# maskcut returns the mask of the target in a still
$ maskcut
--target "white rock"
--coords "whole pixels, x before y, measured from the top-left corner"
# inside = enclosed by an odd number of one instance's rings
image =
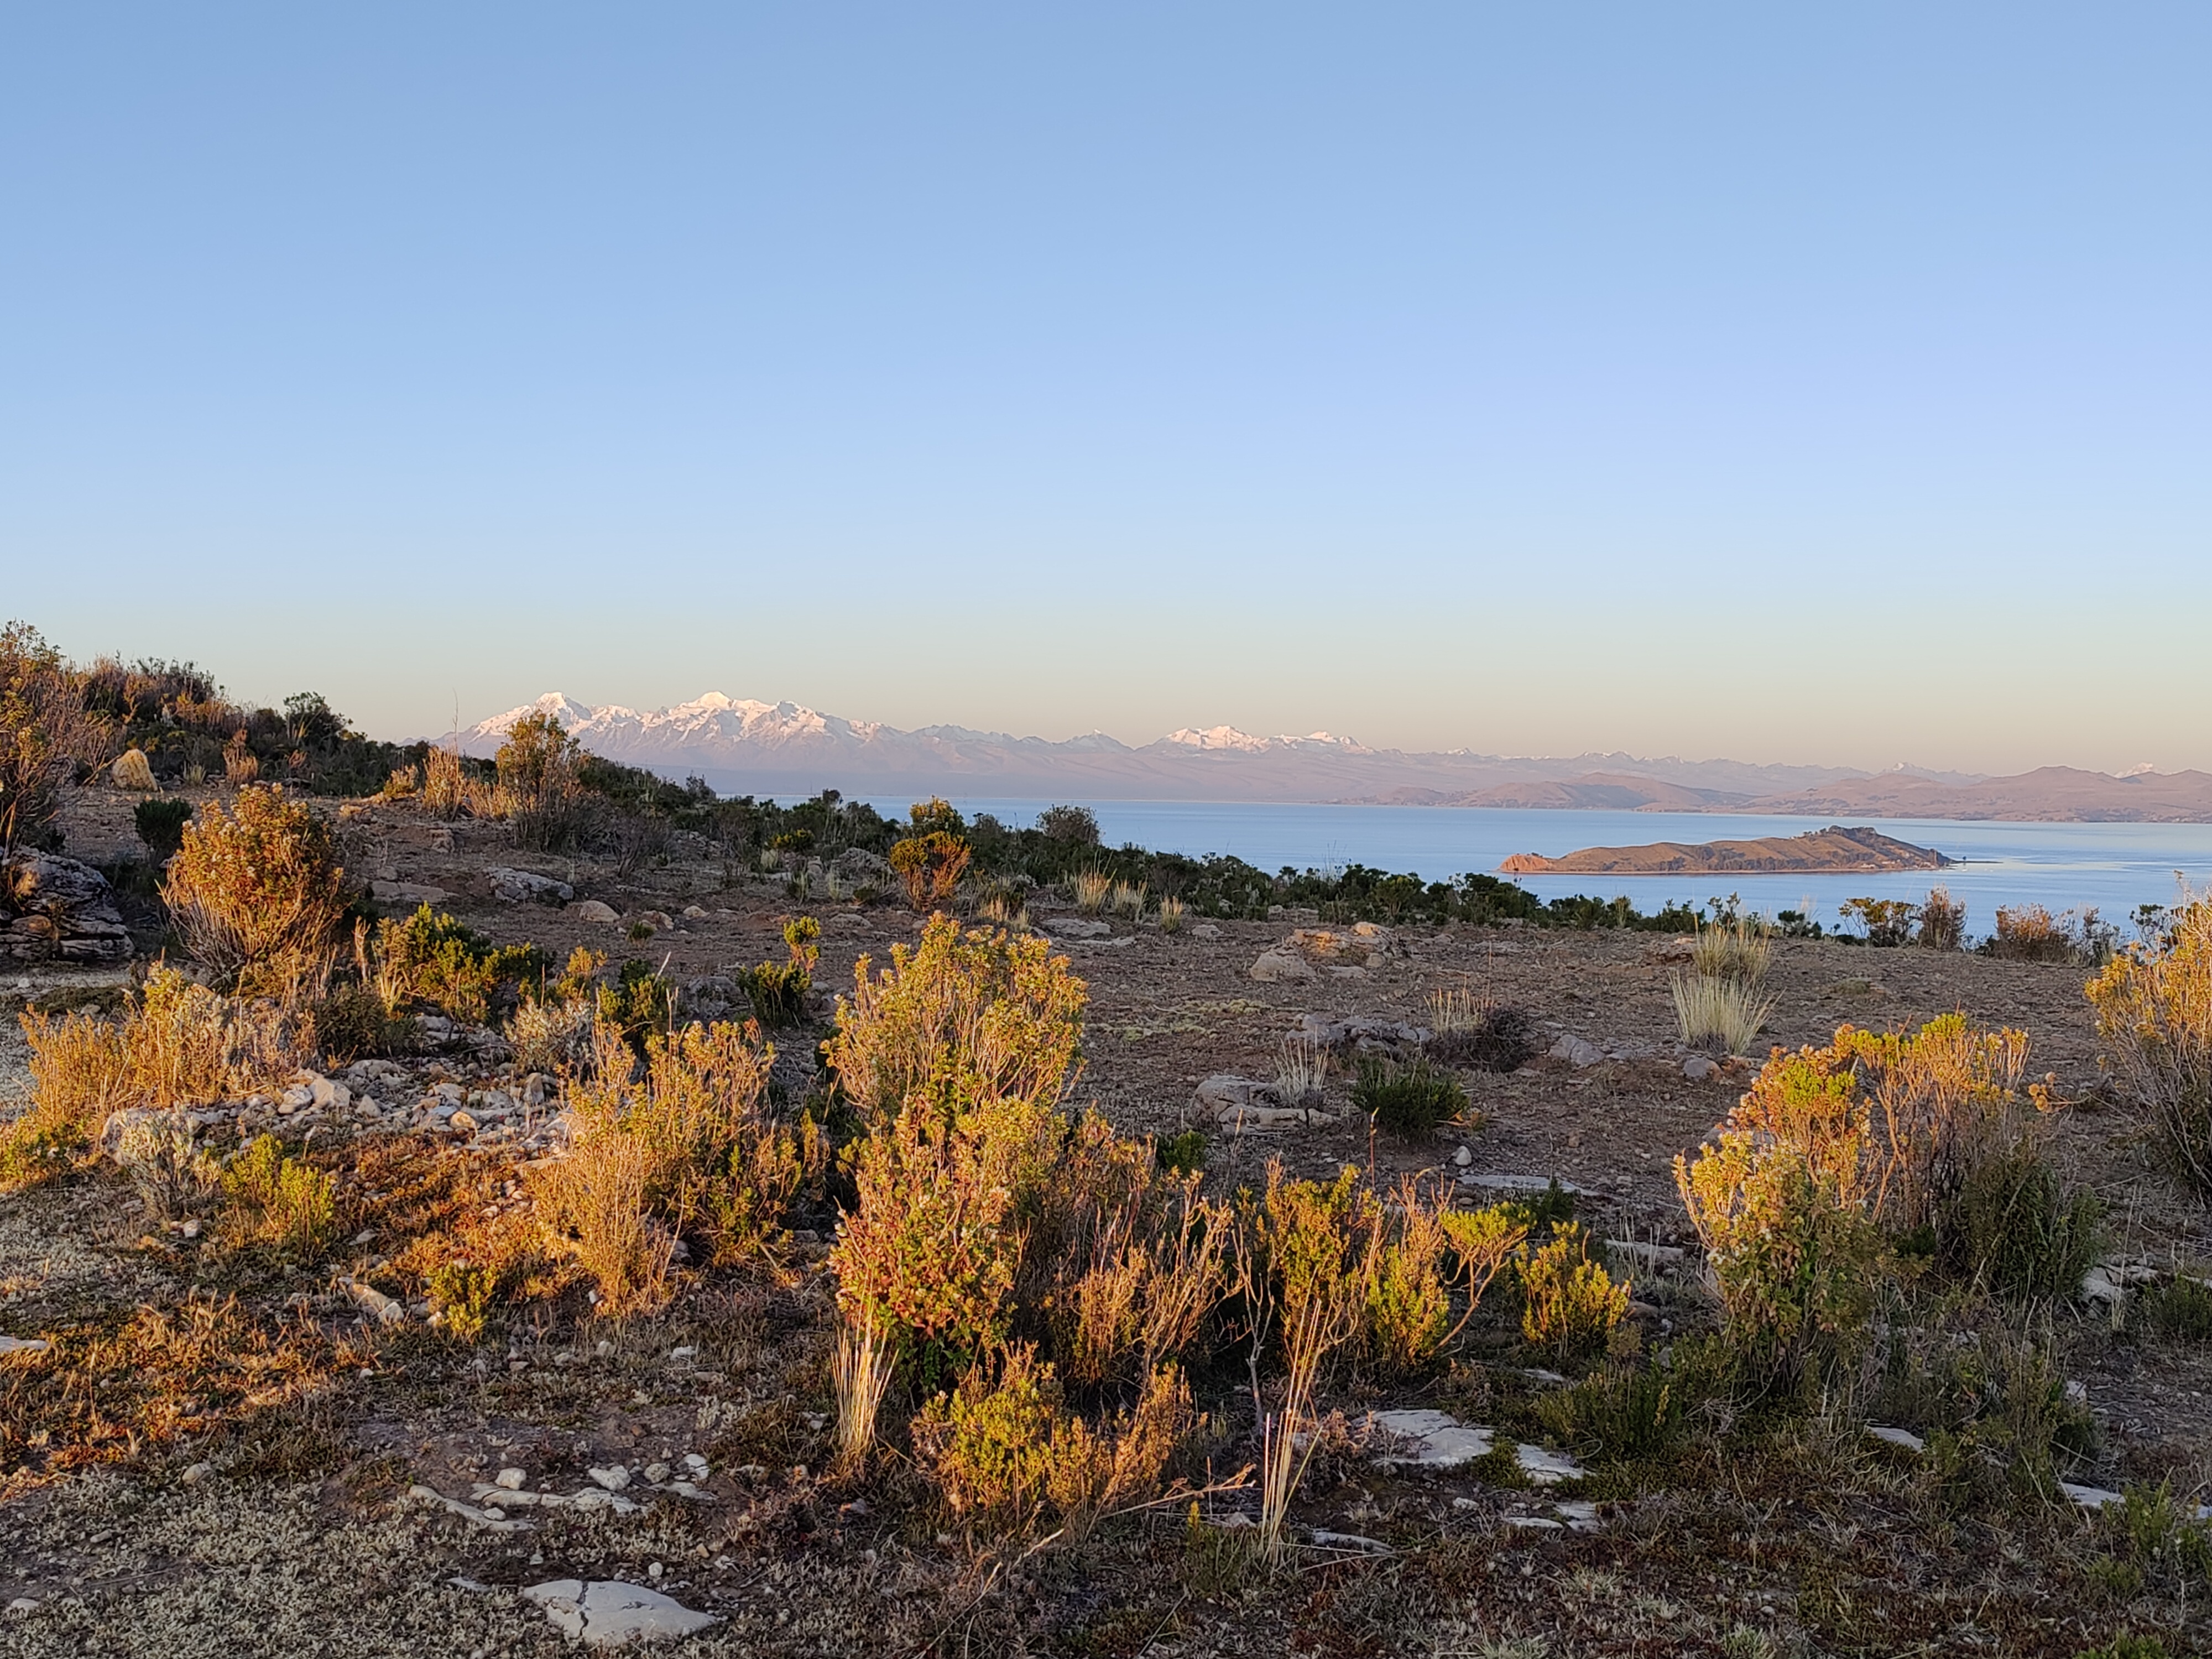
[[[499,1488],[509,1492],[514,1492],[521,1489],[526,1478],[526,1471],[520,1468],[511,1466],[501,1468],[495,1476],[494,1484]]]
[[[1494,1448],[1494,1433],[1490,1428],[1463,1425],[1448,1413],[1432,1409],[1403,1409],[1370,1413],[1369,1424],[1413,1445],[1410,1455],[1389,1455],[1376,1460],[1385,1467],[1413,1466],[1438,1468],[1455,1468],[1488,1455]]]
[[[610,1492],[622,1492],[630,1484],[631,1476],[629,1470],[622,1466],[617,1465],[600,1468],[589,1468],[586,1472],[589,1478],[599,1486]]]
[[[1039,918],[1037,926],[1054,939],[1091,939],[1109,937],[1112,932],[1110,925],[1105,921],[1074,915],[1053,915]]]
[[[367,1284],[349,1279],[342,1282],[342,1287],[367,1311],[380,1323],[392,1326],[404,1321],[405,1312],[403,1304]]]
[[[415,884],[390,880],[375,880],[371,883],[372,896],[379,902],[410,905],[441,905],[452,896],[449,890],[433,885]]]
[[[1452,1161],[1455,1167],[1464,1170],[1471,1166],[1473,1160],[1473,1155],[1470,1148],[1462,1144],[1455,1152]]]
[[[579,921],[589,923],[611,924],[620,921],[619,913],[603,902],[594,899],[583,901],[568,908],[567,913]]]
[[[696,921],[709,919],[711,913],[703,907],[696,904],[693,904],[685,908],[681,914],[684,919]]]
[[[515,1532],[529,1529],[528,1523],[507,1519],[495,1511],[481,1509],[441,1494],[429,1487],[418,1484],[410,1487],[408,1496],[412,1499],[434,1505],[490,1530],[503,1532]]]
[[[565,1578],[526,1587],[520,1594],[540,1607],[563,1633],[596,1646],[681,1637],[699,1632],[717,1622],[714,1615],[691,1610],[658,1591],[618,1581],[582,1581]]]
[[[1565,1500],[1553,1504],[1554,1512],[1563,1519],[1570,1529],[1588,1532],[1596,1532],[1603,1528],[1598,1505],[1595,1501],[1577,1500]]]
[[[1604,1241],[1606,1249],[1613,1255],[1651,1269],[1680,1265],[1684,1261],[1686,1253],[1681,1247],[1662,1245],[1642,1241],[1608,1238]]]
[[[494,866],[485,872],[494,896],[504,902],[517,903],[533,901],[564,904],[574,898],[574,890],[569,884],[550,877],[503,866]]]
[[[1565,1530],[1565,1523],[1558,1519],[1543,1516],[1506,1516],[1502,1522],[1504,1525],[1522,1529],[1540,1530]]]
[[[1578,1069],[1586,1069],[1601,1063],[1606,1058],[1603,1050],[1583,1038],[1569,1034],[1560,1037],[1548,1051],[1549,1057],[1565,1060]]]
[[[184,1471],[181,1479],[185,1485],[196,1485],[210,1477],[213,1472],[213,1465],[206,1461],[192,1464]]]
[[[35,1355],[47,1352],[51,1345],[47,1340],[38,1338],[25,1339],[0,1334],[0,1358],[15,1354]]]
[[[682,1461],[701,1478],[704,1478],[709,1472],[708,1460],[702,1455],[695,1452],[686,1454]]]
[[[1514,1194],[1543,1194],[1551,1186],[1551,1178],[1513,1174],[1464,1174],[1458,1178],[1461,1186],[1488,1192]],[[1582,1194],[1586,1189],[1561,1180],[1558,1184],[1562,1193],[1571,1195]]]
[[[1346,1549],[1369,1554],[1388,1554],[1392,1553],[1392,1547],[1382,1541],[1362,1535],[1315,1528],[1310,1532],[1310,1540],[1315,1547],[1338,1549]]]
[[[665,1462],[656,1462],[647,1465],[643,1472],[646,1480],[652,1485],[659,1485],[667,1480],[671,1472],[670,1466]]]
[[[7,1613],[12,1615],[27,1614],[38,1611],[42,1603],[27,1597],[19,1596],[10,1601],[6,1609]]]
[[[1256,959],[1249,971],[1249,978],[1261,982],[1282,982],[1310,981],[1316,977],[1314,968],[1302,957],[1291,951],[1272,949],[1264,952]]]
[[[1191,938],[1211,940],[1218,939],[1221,936],[1221,929],[1212,922],[1200,922],[1189,927],[1186,931]]]
[[[1710,1057],[1703,1054],[1691,1054],[1682,1062],[1682,1071],[1686,1079],[1693,1081],[1704,1081],[1716,1075],[1721,1069],[1718,1064]]]
[[[1531,1443],[1521,1443],[1516,1445],[1516,1458],[1523,1473],[1534,1485],[1547,1486],[1581,1478],[1587,1473],[1580,1463],[1566,1454],[1553,1452]]]
[[[1904,1428],[1890,1425],[1869,1425],[1866,1431],[1869,1437],[1917,1454],[1924,1452],[1926,1443],[1921,1437]]]
[[[2061,1491],[2067,1498],[2083,1509],[2094,1511],[2124,1501],[2122,1494],[2112,1491],[2062,1480],[2057,1483]]]

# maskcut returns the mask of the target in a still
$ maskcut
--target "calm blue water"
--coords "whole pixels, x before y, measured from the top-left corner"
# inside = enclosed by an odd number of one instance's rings
[[[2174,902],[2178,872],[2195,887],[2212,886],[2212,824],[2030,823],[1850,819],[1963,861],[1942,872],[1887,876],[1522,877],[1522,884],[1544,899],[1583,892],[1607,898],[1624,892],[1646,913],[1674,900],[1698,905],[1734,891],[1755,910],[1802,909],[1833,928],[1838,905],[1854,896],[1919,899],[1938,881],[1967,905],[1969,933],[1987,933],[1997,906],[2039,902],[2054,911],[2094,905],[2108,921],[2124,923],[2137,905]],[[1503,859],[1520,851],[1556,855],[1583,848],[1797,835],[1832,820],[1777,816],[1269,804],[1109,801],[1092,803],[1105,841],[1190,854],[1231,854],[1267,871],[1357,863],[1441,881],[1467,872],[1494,872]],[[1012,826],[1029,824],[1048,802],[972,797],[954,801],[964,814],[990,811]],[[907,801],[874,801],[884,814],[904,817]]]

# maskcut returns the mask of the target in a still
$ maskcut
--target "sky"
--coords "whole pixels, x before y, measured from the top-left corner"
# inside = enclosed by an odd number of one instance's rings
[[[0,19],[0,605],[71,653],[194,659],[254,702],[312,687],[376,736],[437,733],[547,691],[648,708],[717,690],[866,719],[1146,741],[1180,725],[1347,733],[1372,744],[1535,754],[1609,750],[1860,765],[2212,767],[2212,10],[2199,4],[1307,6],[1303,5],[17,6]]]

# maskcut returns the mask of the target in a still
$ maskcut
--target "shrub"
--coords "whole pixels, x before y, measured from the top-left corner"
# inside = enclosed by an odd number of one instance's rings
[[[1285,1036],[1279,1046],[1275,1070],[1276,1087],[1285,1101],[1294,1106],[1309,1108],[1321,1105],[1333,1060],[1332,1050],[1317,1038],[1296,1034]]]
[[[1571,1224],[1555,1229],[1550,1241],[1533,1249],[1524,1248],[1515,1262],[1523,1298],[1522,1328],[1525,1340],[1567,1363],[1601,1352],[1628,1310],[1629,1285],[1612,1280],[1601,1261],[1589,1260],[1588,1235],[1577,1225]]]
[[[157,861],[165,860],[181,848],[184,828],[192,818],[193,809],[190,802],[179,799],[151,799],[137,803],[133,816],[137,835]]]
[[[2100,1252],[2102,1205],[2091,1194],[2066,1194],[2057,1175],[2033,1144],[2022,1144],[1969,1171],[1956,1204],[1949,1207],[1936,1231],[1938,1251],[1954,1272],[1985,1280],[1992,1289],[2014,1298],[2063,1301],[2074,1297]]]
[[[2158,1143],[2181,1178],[2200,1196],[2212,1195],[2212,900],[2196,896],[2170,916],[2158,941],[2135,945],[2112,958],[2087,988],[2104,1049],[2102,1062],[2118,1073],[2129,1111]]]
[[[1459,1118],[1468,1109],[1468,1097],[1455,1079],[1421,1059],[1407,1066],[1378,1058],[1363,1060],[1351,1094],[1354,1107],[1370,1117],[1379,1128],[1405,1139],[1419,1139],[1432,1135],[1442,1124]]]
[[[1096,1429],[1066,1409],[1049,1363],[1037,1361],[1029,1346],[1008,1348],[994,1366],[975,1368],[953,1393],[933,1399],[914,1425],[917,1453],[932,1468],[954,1513],[988,1522],[997,1531],[1024,1532],[1047,1512],[1058,1516],[1078,1537],[1117,1502],[1155,1487],[1176,1443],[1194,1422],[1188,1388],[1171,1366],[1152,1373],[1134,1409]]]
[[[1646,1364],[1614,1359],[1571,1386],[1553,1391],[1538,1401],[1537,1415],[1547,1428],[1572,1445],[1597,1448],[1619,1458],[1660,1457],[1674,1448],[1688,1429],[1691,1416],[1708,1402],[1726,1397],[1732,1386],[1735,1357],[1726,1345],[1716,1339],[1678,1340],[1660,1359]]]
[[[959,811],[941,797],[933,797],[928,800],[910,805],[908,817],[913,835],[920,838],[939,834],[954,838],[961,836],[968,827]]]
[[[1085,988],[1043,939],[961,930],[949,917],[933,917],[915,946],[893,945],[890,965],[878,974],[868,956],[855,963],[854,994],[839,1000],[827,1057],[842,1094],[868,1121],[884,1121],[917,1091],[945,1106],[1015,1100],[1042,1107],[1060,1099],[1079,1053]]]
[[[193,956],[219,977],[247,994],[270,994],[289,1000],[319,985],[329,973],[338,923],[346,909],[336,848],[328,828],[302,804],[286,799],[282,786],[241,788],[229,813],[211,801],[183,831],[180,849],[169,863],[162,890],[173,917]]]
[[[555,1073],[574,1065],[591,1051],[595,1012],[594,1001],[580,994],[565,997],[525,998],[509,1021],[507,1034],[518,1072]]]
[[[1838,915],[1847,921],[1857,919],[1864,928],[1867,945],[1887,948],[1901,946],[1910,942],[1917,918],[1917,908],[1905,901],[1862,897],[1847,900],[1838,909]]]
[[[890,851],[889,862],[905,886],[909,903],[918,914],[949,903],[971,858],[968,843],[945,830],[938,830],[896,842]]]
[[[1966,911],[1964,902],[1953,900],[1945,888],[1939,886],[1932,889],[1920,907],[1916,943],[1923,948],[1954,951],[1963,946]]]
[[[748,996],[757,1018],[765,1029],[775,1030],[799,1024],[806,1018],[806,998],[811,988],[813,968],[818,963],[820,927],[816,918],[803,915],[787,923],[783,931],[789,959],[783,963],[763,963],[739,975],[739,983]]]
[[[772,1054],[742,1028],[720,1023],[647,1036],[641,1071],[617,1030],[602,1024],[597,1032],[593,1076],[573,1084],[567,1097],[574,1126],[568,1155],[537,1175],[546,1224],[599,1282],[602,1312],[625,1312],[657,1306],[665,1299],[678,1233],[695,1228],[719,1261],[736,1263],[772,1253],[781,1242],[781,1218],[805,1178],[800,1139],[765,1110],[766,1085]]]
[[[156,969],[127,1006],[119,1024],[84,1014],[67,1014],[58,1022],[35,1012],[22,1016],[33,1086],[32,1109],[0,1133],[0,1185],[17,1185],[59,1173],[99,1142],[110,1115],[124,1109],[204,1105],[270,1085],[297,1069],[288,1030],[270,1006],[233,1001],[165,968]]]
[[[452,1018],[480,1024],[487,1018],[495,995],[543,974],[546,962],[535,946],[500,946],[454,918],[423,904],[404,920],[385,919],[380,922],[367,957],[368,976],[391,1009],[397,1010],[418,1001],[428,1002]]]
[[[1200,1174],[1204,1171],[1208,1139],[1201,1129],[1190,1129],[1169,1136],[1163,1136],[1155,1141],[1155,1160],[1163,1171],[1176,1174]]]
[[[564,796],[574,790],[576,769],[582,757],[582,748],[550,713],[534,709],[511,726],[495,758],[500,786],[522,805],[535,805]]]
[[[2002,959],[2068,963],[2100,963],[2109,956],[2117,939],[2117,929],[2101,921],[2094,907],[2073,909],[2054,915],[2046,907],[2032,904],[1996,909],[1995,933],[1981,945],[1982,953]]]
[[[342,1067],[358,1059],[383,1053],[390,1043],[393,1023],[383,1000],[372,990],[350,984],[336,988],[312,1007],[309,1018],[313,1039],[326,1066]]]
[[[1036,819],[1036,829],[1047,840],[1077,847],[1097,847],[1101,838],[1096,814],[1085,805],[1058,805],[1048,807]]]
[[[0,861],[20,844],[38,847],[58,845],[52,824],[60,790],[82,772],[100,764],[112,750],[112,723],[88,709],[78,677],[29,624],[15,621],[0,629]]]
[[[1440,1065],[1502,1073],[1516,1071],[1540,1053],[1537,1022],[1528,1012],[1510,1006],[1484,1004],[1466,1024],[1439,1029],[1426,1046],[1426,1054]]]
[[[328,1237],[335,1224],[334,1185],[329,1176],[286,1155],[275,1136],[264,1134],[248,1144],[222,1172],[222,1187],[241,1212],[237,1231],[242,1241],[303,1251],[317,1249]]]
[[[473,1343],[483,1335],[492,1308],[501,1294],[500,1276],[495,1268],[463,1261],[441,1264],[428,1275],[426,1288],[435,1321],[460,1341]]]
[[[1670,977],[1670,991],[1682,1040],[1686,1045],[1729,1055],[1747,1054],[1774,1007],[1775,998],[1759,996],[1755,982],[1741,979],[1674,974]]]
[[[642,1059],[647,1037],[654,1032],[667,1033],[672,1030],[679,991],[672,980],[654,972],[648,963],[634,958],[623,962],[613,981],[599,985],[594,994],[594,1027],[627,1043]]]
[[[2139,1308],[2154,1329],[2170,1338],[2195,1341],[2212,1341],[2212,1284],[2189,1275],[2178,1275],[2166,1284],[2140,1293]]]

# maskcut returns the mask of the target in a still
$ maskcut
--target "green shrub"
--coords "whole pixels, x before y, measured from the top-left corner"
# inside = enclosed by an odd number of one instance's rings
[[[2137,1299],[2140,1316],[2161,1334],[2179,1340],[2212,1341],[2212,1286],[2201,1279],[2179,1274],[2168,1283],[2142,1291]]]
[[[1847,900],[1838,910],[1844,920],[1859,920],[1865,930],[1865,943],[1875,947],[1893,948],[1910,944],[1918,917],[1918,908],[1906,901],[1862,897]]]
[[[486,1018],[495,997],[543,975],[548,964],[543,952],[534,946],[499,946],[449,915],[434,912],[425,903],[404,920],[386,919],[379,924],[369,957],[373,981],[390,1007],[396,1010],[416,1001],[428,1002],[450,1018],[479,1024]]]
[[[2121,1100],[2137,1123],[2154,1136],[2177,1172],[2199,1197],[2212,1196],[2212,900],[2198,898],[2166,916],[2154,939],[2113,957],[2087,988],[2107,1062],[2124,1085]]]
[[[887,855],[890,866],[904,884],[911,908],[921,914],[950,902],[970,860],[971,850],[967,842],[948,830],[934,829],[895,842]]]
[[[1522,1329],[1525,1340],[1568,1363],[1601,1352],[1627,1312],[1629,1285],[1613,1281],[1601,1261],[1589,1259],[1587,1233],[1571,1223],[1556,1229],[1550,1241],[1533,1249],[1524,1249],[1515,1262],[1523,1299]]]
[[[1407,1066],[1378,1057],[1363,1060],[1351,1093],[1355,1108],[1370,1116],[1381,1129],[1407,1140],[1431,1137],[1442,1124],[1462,1117],[1470,1105],[1465,1091],[1449,1073],[1421,1059]]]
[[[1540,1421],[1564,1441],[1623,1458],[1657,1457],[1671,1450],[1686,1432],[1692,1414],[1708,1401],[1727,1396],[1733,1384],[1735,1360],[1728,1344],[1717,1340],[1677,1341],[1664,1359],[1644,1364],[1625,1360],[1609,1363],[1578,1382],[1544,1395],[1536,1406]]]
[[[1199,1174],[1204,1171],[1208,1139],[1202,1130],[1191,1129],[1156,1139],[1154,1148],[1157,1164],[1162,1170],[1181,1174]]]
[[[812,987],[812,970],[818,963],[820,926],[815,917],[800,916],[787,923],[783,930],[789,958],[783,963],[763,963],[739,975],[739,984],[748,996],[756,1017],[765,1029],[776,1030],[800,1024],[806,1017],[806,998]]]
[[[286,1155],[275,1136],[264,1134],[247,1145],[222,1172],[222,1186],[240,1210],[240,1224],[237,1230],[243,1241],[300,1250],[317,1249],[327,1240],[335,1224],[335,1192],[331,1176]]]
[[[1982,1279],[2001,1294],[2024,1299],[2069,1300],[2077,1293],[2084,1275],[2098,1259],[2101,1243],[2102,1206],[2092,1194],[2066,1194],[2057,1175],[2033,1143],[2025,1143],[1970,1170],[1959,1197],[1938,1219],[1936,1230],[1938,1255],[1956,1273]]]
[[[383,1054],[389,1044],[394,1023],[380,996],[362,986],[347,985],[335,988],[309,1011],[314,1043],[327,1066],[338,1068],[362,1057]]]
[[[647,1034],[672,1030],[679,992],[672,980],[655,973],[649,963],[635,958],[623,962],[613,983],[599,985],[596,990],[595,1015],[599,1027],[616,1033],[642,1056]]]
[[[137,836],[157,861],[165,860],[181,849],[184,826],[191,820],[193,809],[190,802],[179,799],[155,799],[139,802],[133,811],[134,823]]]
[[[2074,1659],[2171,1659],[2168,1650],[2160,1639],[2154,1637],[2137,1637],[2124,1631],[2107,1643],[2079,1650]]]

